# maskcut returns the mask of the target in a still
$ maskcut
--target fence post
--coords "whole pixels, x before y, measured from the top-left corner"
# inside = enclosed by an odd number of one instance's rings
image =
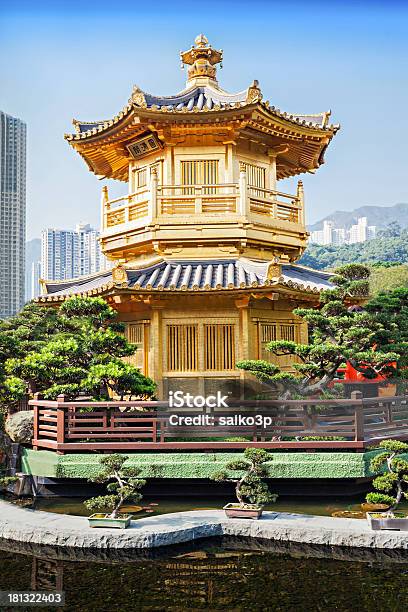
[[[109,202],[108,188],[107,186],[103,186],[102,190],[101,201],[101,232],[103,232],[108,226],[108,212],[110,207]]]
[[[249,209],[248,202],[249,201],[247,179],[246,168],[245,164],[241,162],[240,164],[239,187],[239,214],[244,217],[248,216]]]
[[[33,441],[37,442],[38,441],[39,431],[39,406],[34,404],[33,409]],[[33,397],[34,401],[40,401],[42,397],[40,393],[35,393]],[[33,444],[33,448],[34,450],[38,450],[38,446],[37,444]]]
[[[385,421],[388,423],[392,423],[393,419],[393,413],[392,415],[393,409],[392,411],[393,405],[391,400],[387,400],[386,403],[385,410],[384,408],[385,416]]]
[[[297,186],[297,201],[299,208],[298,214],[298,218],[297,220],[299,224],[305,225],[305,221],[304,200],[304,189],[302,180],[299,180]]]
[[[364,441],[364,417],[362,401],[363,395],[361,391],[353,391],[351,394],[351,400],[354,402],[358,401],[361,402],[357,405],[355,405],[355,441]]]
[[[153,167],[150,172],[149,196],[148,211],[149,219],[151,223],[157,216],[158,214],[158,208],[157,204],[158,196],[158,179],[157,170]],[[161,215],[162,211],[159,211]]]
[[[65,408],[59,405],[67,400],[64,394],[57,395],[57,454],[63,454],[64,452],[63,450],[59,449],[59,445],[65,443]]]

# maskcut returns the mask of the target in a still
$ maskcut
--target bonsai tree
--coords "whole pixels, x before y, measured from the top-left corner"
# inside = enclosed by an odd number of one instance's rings
[[[66,395],[68,399],[73,399],[80,393],[91,394],[95,399],[108,400],[115,394],[120,396],[147,398],[154,394],[155,385],[151,379],[143,375],[138,368],[121,360],[135,353],[136,347],[127,341],[124,335],[124,325],[116,320],[118,314],[102,298],[74,297],[65,301],[57,311],[53,308],[33,305],[26,306],[13,320],[0,322],[0,374],[3,378],[0,394],[0,402],[9,404],[19,399],[22,389],[28,388],[29,393],[41,392],[46,399],[54,399],[60,394]]]
[[[20,378],[13,376],[4,376],[0,376],[0,411],[3,420],[7,415],[13,414],[17,409],[19,402],[25,398],[27,390],[26,387],[26,383]]]
[[[126,395],[130,400],[135,397],[144,398],[148,398],[154,395],[156,387],[152,379],[146,377],[136,368],[130,364],[126,363],[120,359],[111,359],[108,363],[96,364],[91,366],[84,382],[87,389],[96,392],[102,389],[107,392],[109,396],[117,396],[122,401]]]
[[[270,456],[264,449],[246,448],[244,452],[244,459],[232,461],[227,464],[225,470],[219,471],[215,473],[211,476],[212,480],[219,481],[231,482],[235,483],[235,493],[238,501],[241,508],[250,507],[250,504],[261,506],[265,504],[275,502],[277,498],[277,494],[271,494],[267,485],[261,478],[266,476],[266,472],[263,464],[270,460]],[[231,472],[238,472],[235,477]]]
[[[370,466],[373,471],[377,472],[385,467],[385,472],[376,477],[373,482],[373,486],[378,492],[369,493],[366,497],[366,502],[375,504],[379,503],[386,504],[390,506],[386,514],[390,517],[394,517],[394,512],[403,498],[408,499],[408,461],[401,456],[403,453],[408,454],[408,443],[395,440],[382,440],[378,446],[385,451],[375,456],[371,461]]]
[[[101,471],[89,481],[99,483],[107,483],[107,488],[109,495],[95,497],[83,502],[87,509],[92,512],[98,512],[109,513],[108,517],[113,519],[118,517],[119,510],[125,501],[139,502],[142,498],[140,490],[147,482],[136,477],[140,474],[140,469],[132,467],[123,467],[128,457],[117,454],[103,456],[100,460]]]
[[[365,306],[365,310],[374,316],[382,324],[382,328],[378,332],[375,341],[380,350],[391,351],[399,354],[398,367],[400,369],[408,367],[408,287],[402,287],[386,292],[381,292],[370,300]]]
[[[309,344],[303,344],[292,341],[279,340],[270,342],[265,348],[276,356],[286,356],[290,355],[294,357],[293,368],[297,374],[285,373],[275,364],[262,360],[247,360],[238,362],[237,367],[250,372],[259,379],[276,389],[281,399],[297,396],[303,397],[322,393],[334,378],[338,369],[348,361],[369,380],[381,375],[389,376],[396,373],[396,369],[390,364],[398,360],[405,347],[384,347],[378,343],[385,326],[376,313],[357,306],[350,307],[350,303],[361,301],[368,296],[368,288],[369,268],[359,264],[349,264],[334,271],[334,276],[330,279],[335,288],[321,292],[321,308],[297,308],[293,313],[308,324]]]

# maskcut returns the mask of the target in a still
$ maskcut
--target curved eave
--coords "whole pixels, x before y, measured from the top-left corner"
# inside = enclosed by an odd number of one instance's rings
[[[211,109],[173,110],[143,107],[132,104],[127,106],[125,111],[113,120],[85,132],[66,136],[71,146],[83,157],[89,168],[94,174],[125,181],[128,180],[128,155],[124,142],[129,142],[153,126],[159,129],[161,125],[172,123],[176,126],[213,123],[220,129],[231,121],[245,123],[258,133],[263,134],[267,137],[277,137],[288,143],[294,148],[295,157],[289,161],[289,167],[278,167],[278,178],[284,178],[317,169],[323,161],[323,152],[339,128],[333,125],[323,125],[327,118],[328,113],[319,115],[322,125],[318,126],[269,106],[268,104],[259,101],[249,104],[236,102],[223,109],[215,107]]]
[[[176,121],[181,116],[186,118],[196,117],[198,113],[201,115],[212,114],[229,117],[230,111],[235,111],[239,109],[252,110],[257,109],[262,110],[272,118],[278,118],[291,125],[296,126],[304,133],[330,133],[335,134],[341,126],[327,123],[329,113],[322,113],[315,115],[295,115],[287,113],[271,105],[267,102],[258,101],[256,102],[233,102],[222,107],[216,104],[211,108],[206,107],[200,108],[195,106],[189,111],[185,106],[179,110],[169,108],[165,106],[161,107],[154,105],[148,107],[130,103],[123,108],[121,112],[112,119],[101,123],[81,122],[74,120],[76,126],[85,126],[92,125],[94,126],[84,131],[77,130],[74,134],[64,134],[65,139],[71,142],[81,142],[91,140],[100,140],[116,132],[121,123],[135,110],[134,114],[148,117],[153,116],[157,118],[162,116],[167,123],[172,116]],[[308,117],[315,120],[307,120]]]
[[[224,287],[218,286],[214,287],[206,286],[201,288],[197,287],[192,289],[166,288],[154,288],[146,289],[134,287],[130,288],[117,286],[112,282],[102,286],[100,288],[82,292],[60,295],[45,295],[35,298],[35,303],[61,303],[72,297],[91,297],[100,296],[107,297],[110,295],[125,294],[136,295],[165,295],[170,294],[189,295],[206,294],[210,293],[215,294],[238,294],[244,292],[266,292],[272,288],[277,290],[281,289],[284,294],[289,293],[293,295],[296,293],[298,297],[306,294],[308,296],[317,296],[321,293],[318,289],[310,287],[305,287],[298,283],[291,281],[282,281],[266,281],[262,284],[256,281],[249,284],[242,283],[239,287]]]

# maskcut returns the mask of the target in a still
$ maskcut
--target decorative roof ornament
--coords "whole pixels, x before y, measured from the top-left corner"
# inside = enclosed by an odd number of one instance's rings
[[[133,88],[131,96],[128,103],[132,103],[140,107],[146,107],[147,105],[145,95],[143,91],[136,85],[134,85]]]
[[[113,284],[117,287],[124,288],[128,286],[128,279],[127,272],[125,267],[122,263],[118,263],[115,267],[113,267],[111,272],[112,274],[112,278]]]
[[[268,264],[267,273],[267,280],[272,281],[272,280],[276,281],[277,280],[281,277],[282,273],[282,268],[281,263],[279,257],[274,257],[272,261]]]
[[[258,80],[254,80],[250,87],[248,88],[247,93],[246,103],[251,104],[256,103],[261,101],[263,96],[259,86],[259,82]]]
[[[185,64],[191,66],[188,70],[188,82],[189,82],[197,78],[204,77],[216,82],[216,64],[220,64],[220,68],[222,68],[223,51],[214,49],[209,45],[208,40],[204,34],[199,34],[195,40],[195,44],[189,50],[180,52],[180,56],[182,67],[183,68]]]

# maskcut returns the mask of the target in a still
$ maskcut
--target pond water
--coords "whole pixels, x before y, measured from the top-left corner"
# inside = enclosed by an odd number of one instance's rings
[[[359,511],[361,502],[364,502],[364,495],[353,498],[323,498],[315,497],[311,498],[291,497],[280,496],[276,502],[265,509],[281,512],[287,512],[331,516],[334,511]],[[144,498],[140,504],[142,509],[134,514],[134,519],[142,518],[146,516],[193,510],[212,509],[220,509],[227,503],[235,500],[231,498],[201,498],[170,499],[160,498]],[[51,512],[85,516],[90,515],[79,498],[64,498],[60,497],[46,499],[38,498],[32,506],[36,509]],[[403,502],[400,509],[408,511],[408,502]]]
[[[290,546],[261,540],[229,539],[202,541],[193,544],[139,553],[58,550],[46,547],[15,545],[0,541],[0,590],[63,590],[66,594],[65,612],[191,611],[200,610],[299,612],[331,611],[390,612],[404,609],[408,598],[408,560],[405,554],[394,552],[386,553],[359,550],[331,549],[327,547]],[[36,610],[48,610],[52,608],[42,607]]]

